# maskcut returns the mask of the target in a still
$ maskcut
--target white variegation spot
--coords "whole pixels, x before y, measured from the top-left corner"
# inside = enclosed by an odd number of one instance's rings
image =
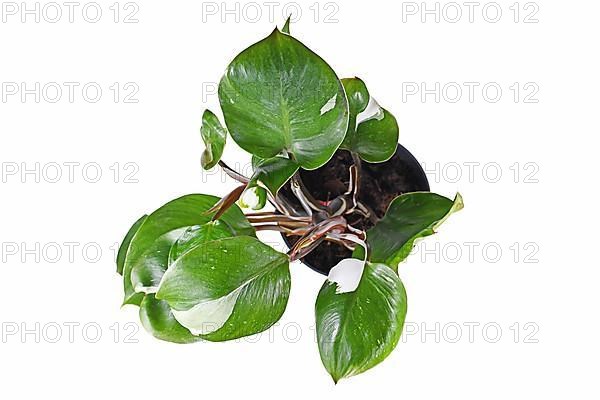
[[[335,107],[337,98],[337,94],[333,96],[322,106],[322,107],[320,110],[320,114],[321,116],[333,109]]]
[[[241,290],[243,286],[223,297],[206,302],[200,303],[188,310],[180,311],[172,309],[173,315],[177,321],[194,335],[205,335],[216,331],[224,325],[231,315]]]
[[[365,266],[365,262],[366,261],[352,258],[341,260],[341,261],[329,271],[328,280],[329,281],[337,285],[336,294],[348,293],[356,290],[361,280]]]
[[[255,209],[259,206],[260,202],[260,198],[257,193],[257,189],[256,187],[250,188],[244,191],[240,199],[237,203],[243,209]],[[263,187],[265,185],[261,183],[263,182],[258,181],[259,186]]]
[[[356,118],[356,124],[357,126],[361,123],[365,121],[373,119],[382,120],[384,117],[384,111],[373,97],[371,97],[367,106],[364,111],[359,113]]]
[[[144,286],[144,285],[140,283],[136,283],[134,287],[135,292],[137,293],[154,294],[158,291],[158,287],[156,286]]]

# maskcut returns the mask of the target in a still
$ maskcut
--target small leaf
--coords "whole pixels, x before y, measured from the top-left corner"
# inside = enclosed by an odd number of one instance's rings
[[[341,80],[345,90],[348,100],[349,106],[350,118],[356,120],[357,115],[365,110],[370,100],[370,96],[367,88],[364,82],[359,78],[355,77],[353,78],[345,78]]]
[[[214,341],[229,340],[257,333],[269,328],[280,318],[286,306],[290,288],[289,260],[286,255],[278,252],[254,238],[247,236],[240,236],[212,241],[195,247],[182,255],[169,269],[164,276],[156,297],[168,302],[176,319],[193,333]]]
[[[267,189],[274,197],[280,189],[280,188],[284,186],[295,173],[299,169],[299,165],[294,161],[284,157],[272,157],[274,158],[265,159],[258,161],[254,165],[254,172],[248,185],[249,188],[259,186]]]
[[[161,300],[157,300],[153,294],[147,294],[144,298],[140,306],[139,315],[142,324],[147,331],[157,338],[165,341],[184,344],[196,342],[203,339],[193,335],[175,319],[167,302]]]
[[[127,233],[120,246],[118,250],[116,264],[117,262],[117,272],[121,275],[123,275],[123,270],[125,262],[125,258],[130,244],[133,237],[147,217],[147,215],[144,215],[135,222],[131,227]]]
[[[350,118],[346,135],[341,147],[356,153],[364,160],[372,163],[383,162],[392,157],[397,147],[399,132],[397,121],[391,113],[379,106],[375,100],[371,98],[366,86],[362,80],[356,77],[341,79],[348,98],[350,112]]]
[[[335,382],[342,378],[362,373],[384,360],[396,346],[401,335],[407,308],[406,292],[398,276],[387,265],[366,263],[357,287],[352,291],[340,290],[338,283],[345,272],[355,276],[355,262],[342,265],[342,270],[336,270],[336,277],[330,277],[321,288],[316,301],[316,326],[317,338],[321,360]]]
[[[136,284],[140,290],[151,291],[158,284],[157,280],[167,268],[170,247],[188,227],[202,225],[210,221],[210,216],[202,214],[212,207],[219,199],[214,196],[194,194],[181,197],[168,203],[149,215],[132,239],[126,257],[123,271],[124,279],[125,304],[139,304],[142,297],[133,289]],[[220,218],[235,235],[254,235],[254,230],[238,207],[234,205]],[[135,276],[135,283],[131,281]]]
[[[213,168],[221,158],[226,141],[227,133],[226,129],[221,124],[216,115],[209,110],[205,110],[202,119],[201,135],[205,145],[205,149],[202,155],[201,160],[202,167],[207,170]]]
[[[348,122],[348,103],[341,83],[329,65],[295,38],[275,29],[271,35],[241,52],[229,65],[219,85],[219,97],[226,124],[233,139],[245,150],[262,158],[271,158],[285,150],[294,155],[294,159],[305,169],[316,169],[328,161],[340,145],[345,135]]]
[[[385,215],[374,227],[367,231],[367,242],[370,247],[370,261],[384,263],[397,270],[398,264],[408,256],[416,240],[433,234],[438,227],[453,213],[463,209],[463,199],[458,193],[454,201],[442,196],[428,192],[415,192],[401,195],[392,201]],[[355,256],[360,257],[363,249],[357,248]]]
[[[286,20],[284,25],[282,29],[282,32],[286,34],[290,35],[290,28],[291,14]]]

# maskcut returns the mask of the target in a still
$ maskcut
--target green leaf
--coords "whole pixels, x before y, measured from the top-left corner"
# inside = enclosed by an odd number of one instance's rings
[[[202,119],[201,135],[205,145],[205,149],[202,155],[201,160],[202,167],[207,170],[213,168],[221,158],[226,141],[227,133],[226,129],[222,126],[216,115],[209,110],[205,110]]]
[[[342,142],[348,125],[348,105],[342,85],[335,73],[327,63],[296,39],[275,29],[271,35],[240,53],[229,65],[219,85],[219,97],[226,124],[233,139],[245,150],[262,158],[271,158],[285,150],[293,155],[295,160],[305,169],[316,169],[327,162]]]
[[[116,262],[117,264],[117,272],[121,275],[123,275],[123,270],[125,262],[125,258],[130,245],[131,241],[133,237],[147,217],[147,215],[143,215],[133,224],[127,233],[120,246],[118,250]]]
[[[397,147],[399,135],[399,128],[396,120],[394,116],[386,110],[380,107],[377,113],[372,117],[359,123],[356,132],[356,139],[353,144],[352,150],[359,154],[363,160],[373,163],[384,162],[393,156]]]
[[[405,290],[397,274],[386,265],[366,263],[357,287],[352,291],[338,290],[342,287],[335,280],[344,280],[341,276],[331,277],[355,271],[345,271],[346,267],[354,268],[354,264],[348,264],[340,270],[332,271],[329,278],[319,292],[316,303],[316,325],[318,345],[322,362],[334,381],[364,372],[384,360],[396,346],[401,335],[407,309],[407,302]],[[361,263],[358,259],[353,261]]]
[[[142,324],[147,331],[157,338],[161,340],[177,343],[191,343],[203,340],[200,337],[192,335],[189,330],[180,325],[174,317],[167,302],[161,300],[157,300],[153,294],[147,294],[144,298],[140,306],[139,314]]]
[[[141,297],[134,289],[137,284],[139,291],[152,292],[158,284],[161,276],[167,268],[169,251],[171,246],[187,228],[197,225],[203,225],[211,220],[210,216],[203,213],[210,209],[219,199],[215,196],[192,194],[173,200],[149,215],[133,237],[126,256],[124,268],[124,287],[125,295],[124,304],[139,304]],[[234,235],[254,235],[254,230],[238,207],[234,205],[220,218],[229,228]]]
[[[370,96],[367,88],[364,82],[359,78],[356,77],[352,78],[345,78],[341,80],[348,99],[350,116],[350,120],[356,122],[357,115],[365,110],[370,100]],[[356,127],[349,123],[349,131]]]
[[[290,28],[291,14],[286,20],[284,25],[282,29],[282,32],[286,34],[290,35]]]
[[[385,215],[374,227],[367,231],[367,242],[370,247],[370,261],[388,265],[397,271],[398,264],[406,258],[410,253],[416,240],[434,234],[436,229],[453,213],[463,209],[463,201],[461,195],[457,194],[454,201],[442,196],[428,192],[416,192],[401,195],[392,201]],[[357,248],[355,252],[356,257],[361,257],[362,249]]]
[[[395,152],[398,143],[399,131],[398,125],[394,116],[371,99],[366,86],[362,80],[356,77],[341,79],[348,98],[350,113],[350,118],[346,135],[341,147],[356,153],[365,161],[374,163],[388,160]],[[373,102],[374,113],[359,122],[359,114],[366,111],[369,101]]]
[[[261,332],[273,325],[281,316],[286,307],[290,288],[289,260],[286,255],[278,252],[253,237],[240,236],[217,240],[199,245],[186,252],[172,264],[164,276],[158,291],[156,297],[168,302],[176,319],[193,333],[213,341],[229,340]]]
[[[254,169],[253,175],[250,179],[248,186],[250,188],[258,186],[265,188],[272,194],[275,196],[280,189],[296,172],[299,168],[299,165],[294,161],[284,157],[272,157],[274,158],[265,159],[258,161],[253,165]]]

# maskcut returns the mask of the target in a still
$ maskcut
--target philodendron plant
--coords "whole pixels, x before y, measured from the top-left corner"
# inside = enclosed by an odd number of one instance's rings
[[[407,309],[406,291],[398,275],[398,264],[408,256],[416,239],[431,235],[448,216],[463,207],[460,194],[453,200],[427,191],[404,193],[399,180],[388,180],[404,173],[402,160],[397,160],[398,127],[395,117],[372,99],[363,81],[357,78],[339,79],[329,65],[289,33],[289,19],[282,31],[275,29],[270,35],[241,52],[228,66],[217,90],[225,124],[209,110],[203,113],[201,133],[206,148],[200,160],[204,169],[219,167],[240,185],[222,198],[204,194],[190,194],[174,200],[135,221],[120,247],[117,259],[118,272],[124,277],[125,304],[138,305],[142,325],[158,339],[178,343],[230,340],[262,332],[277,322],[286,308],[291,286],[289,263],[312,254],[330,254],[328,266],[313,258],[311,267],[329,274],[316,298],[316,329],[321,360],[334,381],[363,372],[385,359],[399,342]],[[237,172],[220,159],[228,136],[252,156],[253,173],[249,177]],[[279,252],[256,238],[256,231],[280,231],[291,248],[288,253]],[[374,173],[379,165],[385,167],[385,175]],[[260,211],[269,204],[272,211]]]

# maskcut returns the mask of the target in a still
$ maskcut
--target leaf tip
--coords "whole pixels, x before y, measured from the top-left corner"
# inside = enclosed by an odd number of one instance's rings
[[[286,20],[282,29],[282,32],[286,34],[290,35],[290,25],[292,14],[290,14]]]
[[[462,210],[464,207],[464,201],[462,196],[458,191],[457,193],[454,200],[454,212]]]

